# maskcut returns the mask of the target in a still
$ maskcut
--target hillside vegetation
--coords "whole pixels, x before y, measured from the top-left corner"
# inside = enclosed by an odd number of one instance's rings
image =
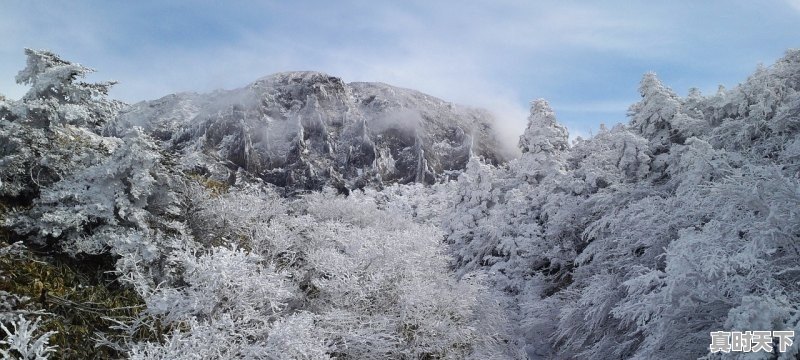
[[[256,112],[266,128],[256,131],[245,105],[207,99],[200,115],[184,102],[126,105],[106,97],[111,84],[81,81],[92,70],[46,51],[26,50],[28,63],[16,79],[31,88],[20,100],[0,99],[0,355],[11,358],[254,359],[482,359],[567,358],[584,359],[719,358],[708,351],[711,330],[800,330],[800,51],[790,51],[774,65],[759,68],[739,86],[706,97],[694,89],[681,98],[651,73],[645,74],[639,89],[642,99],[630,107],[628,122],[572,142],[545,99],[532,101],[528,125],[518,144],[522,155],[510,162],[478,155],[506,153],[486,147],[493,143],[485,126],[478,131],[463,124],[482,121],[477,110],[456,112],[424,95],[385,86],[354,84],[352,91],[377,92],[370,102],[353,102],[382,114],[381,121],[343,117],[351,126],[333,137],[328,122],[339,110],[354,114],[345,90],[326,108],[327,90],[269,92],[260,111],[282,104],[303,104],[281,115]],[[428,101],[433,110],[407,142],[392,127],[391,111],[406,112],[390,98],[399,93],[416,107]],[[281,134],[281,149],[270,147],[270,130],[286,119],[294,119],[299,130]],[[800,342],[783,353],[728,353],[727,357],[795,358]],[[468,117],[448,126],[437,114]],[[281,168],[260,155],[281,153]],[[290,75],[280,75],[253,84],[271,84]]]

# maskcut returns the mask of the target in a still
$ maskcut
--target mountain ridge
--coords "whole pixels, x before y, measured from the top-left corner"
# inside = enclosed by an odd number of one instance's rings
[[[242,88],[205,93],[186,92],[167,95],[159,99],[136,103],[125,109],[107,131],[113,134],[134,126],[141,126],[147,133],[163,141],[165,147],[181,153],[186,165],[220,180],[229,181],[233,169],[224,170],[213,162],[228,162],[227,168],[242,168],[268,182],[291,191],[318,190],[325,186],[332,186],[344,191],[369,185],[418,182],[430,184],[464,169],[470,156],[476,155],[496,164],[508,160],[494,127],[496,120],[488,111],[455,104],[415,90],[397,87],[382,83],[360,82],[346,83],[340,78],[316,71],[293,71],[277,73],[262,77]]]

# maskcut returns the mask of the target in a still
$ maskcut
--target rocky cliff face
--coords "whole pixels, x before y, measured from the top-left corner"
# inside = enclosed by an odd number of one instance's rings
[[[207,94],[183,93],[132,105],[107,130],[113,133],[132,126],[140,126],[182,157],[181,163],[195,171],[229,181],[240,167],[268,182],[290,190],[315,190],[329,184],[342,190],[389,183],[432,182],[464,168],[471,154],[481,156],[493,163],[504,161],[492,124],[494,120],[488,112],[456,105],[419,92],[378,83],[344,83],[341,79],[316,72],[292,72],[277,74],[260,79],[244,88]]]

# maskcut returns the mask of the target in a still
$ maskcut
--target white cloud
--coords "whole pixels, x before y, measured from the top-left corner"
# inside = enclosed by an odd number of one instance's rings
[[[270,73],[291,70],[319,70],[352,81],[379,81],[423,91],[450,101],[487,108],[499,115],[503,129],[514,137],[524,128],[528,100],[546,96],[559,114],[566,114],[573,133],[597,127],[580,114],[611,114],[633,103],[623,98],[635,95],[636,79],[643,70],[661,70],[641,65],[658,63],[673,66],[704,66],[709,69],[730,68],[728,63],[704,62],[702,57],[714,52],[708,43],[726,45],[725,35],[738,36],[725,27],[735,22],[733,15],[746,19],[749,3],[741,0],[728,5],[697,3],[634,3],[619,1],[588,3],[498,0],[490,3],[447,1],[378,2],[353,0],[302,7],[291,3],[264,3],[236,6],[203,3],[181,8],[133,3],[114,5],[80,3],[36,5],[21,3],[6,5],[4,22],[0,22],[0,33],[5,34],[0,53],[8,61],[0,62],[0,92],[19,98],[24,88],[13,86],[13,76],[24,65],[23,46],[45,47],[97,69],[96,80],[113,79],[121,81],[111,95],[130,101],[155,98],[178,91],[239,87]],[[203,26],[220,26],[223,38],[205,39],[218,33]],[[729,17],[714,24],[706,15],[714,13]],[[588,91],[607,80],[609,92]],[[624,83],[614,71],[633,74]],[[800,0],[784,0],[794,8],[800,9]]]
[[[419,90],[458,103],[487,108],[499,118],[499,131],[513,144],[525,126],[528,100],[544,95],[539,93],[522,94],[510,87],[498,73],[515,73],[518,67],[541,69],[531,81],[530,89],[545,88],[553,82],[570,82],[569,78],[546,76],[549,71],[570,65],[558,63],[558,54],[586,50],[637,53],[653,47],[653,40],[640,35],[658,24],[650,19],[628,17],[594,6],[551,3],[547,4],[509,1],[489,4],[416,1],[401,5],[393,3],[357,3],[337,9],[315,10],[289,16],[306,16],[295,22],[306,24],[313,33],[304,35],[300,30],[289,28],[269,29],[256,28],[244,29],[238,37],[225,43],[194,48],[177,47],[167,41],[139,44],[139,50],[117,55],[110,51],[112,41],[130,41],[124,38],[113,38],[108,23],[87,21],[94,17],[103,18],[103,11],[92,8],[50,7],[41,10],[46,18],[56,18],[57,33],[36,25],[37,21],[14,25],[18,40],[12,46],[23,48],[22,39],[40,38],[45,46],[65,48],[99,57],[98,62],[88,64],[100,69],[97,78],[121,80],[112,95],[129,101],[156,98],[172,92],[237,87],[273,72],[292,70],[318,70],[342,77],[347,81],[378,81]],[[604,111],[618,104],[598,102],[556,107],[573,111]],[[368,40],[345,37],[341,43],[329,43],[328,37],[342,30],[345,25]],[[17,89],[12,87],[10,96],[18,98]],[[84,21],[69,21],[70,17]],[[132,29],[121,29],[121,34]]]
[[[787,4],[795,10],[799,12],[800,12],[800,0],[784,0],[786,4]]]

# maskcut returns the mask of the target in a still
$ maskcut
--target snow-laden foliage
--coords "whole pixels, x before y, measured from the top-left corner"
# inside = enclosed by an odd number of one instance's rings
[[[135,343],[131,350],[134,358],[181,358],[188,353],[224,358],[265,356],[269,358],[416,358],[433,357],[459,359],[471,357],[482,358],[487,354],[497,357],[520,357],[506,343],[510,340],[502,312],[479,275],[471,275],[459,281],[448,275],[448,262],[437,227],[416,223],[410,215],[390,209],[379,209],[378,201],[370,195],[356,192],[345,198],[329,192],[314,194],[286,203],[271,192],[262,193],[252,188],[237,190],[205,201],[200,213],[226,211],[210,230],[220,238],[233,237],[225,246],[214,246],[200,253],[186,251],[176,257],[184,285],[180,287],[142,287],[147,305],[146,316],[174,329],[163,343]],[[285,210],[254,212],[265,204],[271,204],[270,208]],[[228,248],[240,244],[248,248]]]
[[[106,98],[110,88],[116,82],[90,83],[75,81],[95,71],[79,64],[70,62],[62,59],[57,55],[49,51],[26,49],[27,61],[27,67],[16,76],[17,83],[31,86],[29,90],[21,100],[26,104],[23,108],[23,113],[16,116],[38,127],[47,127],[53,124],[71,124],[96,129],[112,118],[121,107],[121,103]]]
[[[160,119],[138,119],[130,110],[115,120],[120,104],[105,97],[110,83],[88,84],[76,81],[91,70],[45,51],[27,51],[28,65],[17,78],[32,89],[19,101],[0,97],[0,200],[3,232],[51,255],[80,260],[103,258],[117,285],[137,293],[144,305],[136,318],[112,318],[114,335],[96,333],[97,344],[134,359],[244,358],[299,359],[564,358],[596,359],[707,358],[710,331],[800,330],[800,254],[797,247],[800,225],[800,51],[791,51],[771,67],[761,67],[741,85],[706,97],[694,89],[681,98],[652,73],[644,74],[639,90],[642,99],[630,107],[630,121],[569,144],[567,132],[545,100],[533,101],[527,127],[519,142],[520,158],[493,166],[472,155],[470,133],[454,131],[453,142],[424,147],[425,128],[391,134],[409,145],[402,165],[366,135],[374,124],[357,117],[344,136],[358,141],[340,144],[325,140],[330,128],[319,117],[323,96],[305,98],[310,107],[292,113],[291,121],[300,129],[289,155],[298,157],[290,169],[255,166],[266,161],[251,150],[257,144],[271,150],[273,134],[254,131],[242,107],[215,106],[207,122],[192,125],[216,151],[186,141],[179,132],[196,114],[188,104],[146,112],[148,117],[167,116],[163,129],[139,129]],[[448,160],[467,163],[464,170],[440,169],[445,176],[458,175],[458,181],[432,185],[394,185],[376,189],[357,179],[380,178],[374,168],[404,166],[419,180],[434,181],[428,168],[440,160],[425,153],[449,146],[465,156]],[[5,316],[0,351],[43,357],[57,350],[47,345],[48,334],[35,332],[38,322]],[[338,188],[299,194],[263,182],[299,183],[296,176]],[[19,294],[4,293],[4,314],[27,314],[20,304],[36,302]],[[305,72],[300,75],[337,85],[336,81]],[[797,357],[800,341],[780,358]],[[362,106],[381,107],[375,97]],[[322,162],[320,154],[340,154]],[[335,107],[352,116],[352,108]]]
[[[151,270],[160,282],[165,274],[161,273],[172,250],[182,246],[186,227],[180,220],[181,210],[179,206],[180,198],[175,191],[178,180],[165,166],[157,145],[139,130],[134,127],[125,138],[109,140],[118,143],[113,153],[101,162],[83,169],[73,169],[73,173],[52,185],[41,189],[39,197],[34,200],[31,208],[11,217],[9,221],[15,231],[28,236],[29,241],[40,246],[53,245],[73,256],[110,254],[156,266]]]
[[[0,196],[29,198],[40,189],[64,178],[74,169],[79,169],[97,163],[113,150],[114,143],[106,140],[96,134],[103,123],[111,119],[121,107],[121,103],[106,98],[107,91],[113,83],[88,83],[76,81],[93,70],[61,59],[56,55],[46,51],[27,50],[28,66],[17,75],[17,83],[31,85],[30,91],[21,99],[16,101],[0,97]]]
[[[531,112],[526,130],[520,138],[519,147],[523,153],[531,152],[532,153],[553,153],[557,151],[562,151],[568,148],[568,133],[566,128],[562,125],[557,123],[554,112],[545,99],[538,99],[531,103]]]
[[[3,337],[0,341],[0,354],[5,359],[34,360],[44,360],[48,359],[51,353],[55,353],[58,348],[48,345],[49,337],[57,332],[51,331],[42,333],[39,330],[40,317],[31,322],[20,314],[19,317],[8,322],[0,322],[0,328],[3,332]]]
[[[645,74],[640,84],[639,90],[642,100],[630,107],[629,112],[631,128],[650,140],[650,146],[660,152],[671,142],[673,119],[679,114],[680,106],[677,95],[670,89],[664,86],[654,73],[650,72]]]
[[[695,89],[682,99],[648,72],[640,85],[641,101],[630,107],[630,124],[602,130],[592,139],[575,141],[570,148],[551,145],[563,137],[542,100],[533,103],[529,127],[519,142],[524,156],[499,169],[473,160],[458,182],[449,211],[443,215],[446,235],[453,248],[457,273],[484,269],[490,272],[489,280],[513,302],[508,308],[532,358],[695,358],[708,355],[709,331],[800,330],[800,289],[797,284],[800,255],[797,251],[800,180],[797,164],[800,75],[800,51],[791,51],[771,67],[761,67],[748,80],[735,88],[706,98]],[[796,343],[782,358],[790,358],[799,351]],[[529,149],[554,149],[533,157]],[[550,137],[531,136],[546,132]]]

